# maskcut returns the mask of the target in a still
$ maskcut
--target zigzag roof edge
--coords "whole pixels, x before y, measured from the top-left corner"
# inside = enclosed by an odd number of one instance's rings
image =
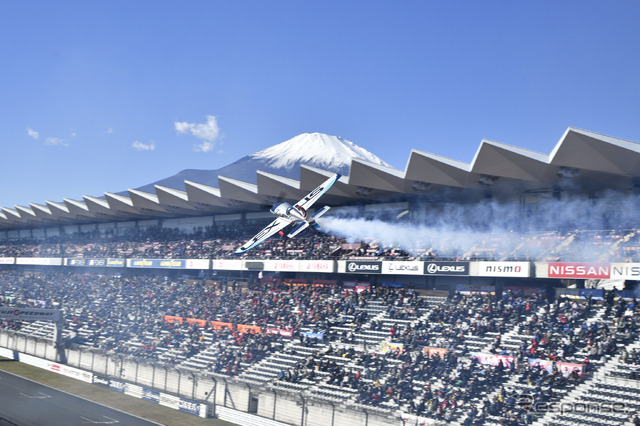
[[[289,186],[299,189],[300,185],[300,181],[290,178],[259,170],[257,170],[257,174],[264,176],[268,178]]]
[[[550,156],[539,152],[524,148],[519,147],[512,145],[487,139],[483,139],[471,163],[471,170],[473,170],[477,160],[479,154],[481,150],[484,145],[492,145],[502,149],[510,151],[519,155],[527,157],[533,160],[548,164],[549,164]]]
[[[415,153],[415,154],[423,156],[459,169],[466,172],[470,172],[471,168],[471,164],[441,156],[439,155],[430,153],[416,149],[412,149],[411,154]],[[406,174],[406,168],[405,171]]]
[[[218,180],[221,181],[221,180],[234,186],[239,187],[247,191],[258,194],[258,189],[256,184],[251,184],[251,183],[223,176],[218,176]]]
[[[363,165],[370,168],[378,170],[398,178],[403,179],[406,175],[406,168],[404,171],[389,166],[385,166],[377,164],[362,159],[352,158],[352,164],[355,162]]]

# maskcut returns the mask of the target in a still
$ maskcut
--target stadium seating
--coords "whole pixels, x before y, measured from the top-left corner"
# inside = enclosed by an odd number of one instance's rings
[[[377,241],[364,241],[349,245],[345,239],[320,233],[305,232],[294,239],[271,238],[241,257],[255,259],[340,259],[369,260],[373,258],[394,260],[520,260],[557,261],[583,261],[586,252],[601,261],[630,262],[640,261],[640,231],[635,229],[613,230],[532,231],[525,233],[500,233],[488,235],[472,247],[462,252],[453,251],[443,252],[433,249],[406,250],[400,247],[383,246]],[[0,241],[0,257],[56,257],[79,258],[179,258],[195,259],[214,258],[220,259],[235,258],[234,250],[261,228],[254,226],[209,229],[190,234],[171,229],[151,228],[141,231],[134,231],[116,236],[110,234],[98,235],[94,232],[89,233],[50,237],[43,239],[12,239]]]
[[[515,424],[539,419],[554,424],[586,424],[581,413],[531,413],[523,404],[559,403],[624,402],[626,411],[589,416],[589,421],[601,424],[625,424],[640,389],[632,374],[640,365],[637,334],[640,305],[621,300],[612,303],[561,299],[550,303],[539,295],[520,297],[507,293],[502,296],[454,294],[448,298],[419,295],[408,289],[375,288],[373,292],[349,293],[334,287],[297,287],[274,284],[261,290],[211,288],[188,280],[146,276],[92,275],[50,271],[28,275],[10,270],[0,272],[0,289],[5,305],[59,307],[65,311],[65,339],[88,350],[112,353],[191,371],[214,372],[282,391],[305,391],[317,399],[345,402],[370,409],[402,412],[425,418],[468,424]],[[21,324],[5,321],[1,327],[40,338],[53,331],[46,323]],[[228,322],[261,328],[258,334],[213,326]],[[550,365],[579,366],[580,374],[563,374]],[[202,326],[195,322],[165,319],[185,317],[207,320]],[[274,332],[266,330],[290,330],[292,337]],[[606,381],[589,379],[604,376]]]

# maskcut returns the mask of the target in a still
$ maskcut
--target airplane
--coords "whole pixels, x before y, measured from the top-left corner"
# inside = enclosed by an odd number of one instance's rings
[[[331,209],[329,206],[325,206],[309,217],[308,210],[342,175],[336,174],[328,179],[295,204],[293,206],[287,202],[282,201],[274,204],[270,210],[270,212],[278,217],[257,234],[238,249],[236,250],[236,254],[244,253],[267,239],[291,224],[295,224],[294,228],[286,237],[293,238],[305,229],[310,226],[315,229],[319,228],[315,220]]]

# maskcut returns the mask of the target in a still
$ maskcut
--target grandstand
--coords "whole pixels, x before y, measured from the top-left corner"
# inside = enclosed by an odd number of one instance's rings
[[[327,194],[327,203],[336,206],[323,234],[308,232],[295,239],[273,238],[239,257],[233,251],[271,219],[261,211],[276,199],[297,199],[331,172],[302,166],[299,182],[258,171],[256,185],[221,177],[219,189],[187,181],[183,191],[156,186],[156,195],[130,189],[128,197],[115,194],[0,211],[0,307],[61,309],[64,313],[63,352],[48,350],[55,330],[50,323],[4,320],[0,328],[0,347],[61,362],[93,374],[96,383],[144,387],[144,395],[165,391],[190,403],[211,406],[210,414],[255,424],[337,425],[520,424],[637,424],[640,354],[638,334],[640,308],[635,292],[640,270],[640,225],[633,216],[638,188],[640,145],[570,127],[549,156],[485,140],[470,165],[414,150],[403,172],[353,159],[349,176]],[[413,244],[406,245],[401,237],[408,228]]]

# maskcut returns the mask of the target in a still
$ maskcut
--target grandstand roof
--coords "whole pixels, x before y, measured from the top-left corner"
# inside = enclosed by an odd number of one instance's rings
[[[637,186],[637,179],[640,175],[640,144],[575,128],[569,127],[549,155],[488,140],[483,140],[470,164],[414,149],[410,154],[404,171],[356,159],[351,162],[349,176],[342,177],[329,191],[323,200],[332,205],[348,205],[353,203],[437,197],[454,197],[462,191],[469,193],[489,194],[498,199],[519,196],[530,191],[576,191],[593,194],[606,189],[629,190]],[[299,181],[261,171],[257,171],[257,185],[219,175],[219,188],[184,180],[185,191],[155,185],[155,194],[131,189],[128,196],[104,192],[104,198],[83,196],[83,200],[65,199],[61,202],[46,201],[46,205],[36,204],[0,208],[0,229],[12,229],[147,218],[236,213],[240,211],[259,211],[279,200],[296,201],[325,180],[333,172],[302,165]]]

